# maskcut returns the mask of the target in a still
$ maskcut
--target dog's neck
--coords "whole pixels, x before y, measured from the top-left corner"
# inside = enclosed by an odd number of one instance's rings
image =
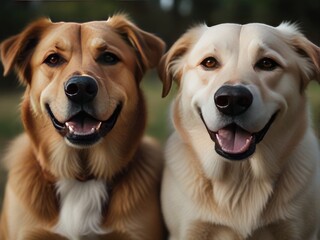
[[[93,174],[89,174],[83,173],[83,174],[76,176],[74,179],[80,182],[85,182],[96,179],[96,178]],[[57,177],[56,177],[49,171],[43,168],[42,167],[42,172],[44,177],[48,182],[53,183],[57,182]]]
[[[86,166],[83,165],[84,161],[81,160],[80,163],[81,168],[81,172],[77,174],[74,178],[76,180],[80,182],[86,182],[92,180],[97,179],[95,175],[91,173],[90,172]],[[55,176],[51,171],[46,169],[45,167],[40,165],[41,169],[44,177],[47,181],[51,183],[55,183],[58,181],[58,177]],[[39,163],[41,162],[39,161],[38,161]]]
[[[79,174],[73,178],[73,179],[83,183],[92,180],[102,180],[100,179],[92,173],[89,172],[86,167],[80,174]],[[131,166],[131,161],[127,166],[122,169],[121,169],[110,179],[104,181],[108,183],[109,189],[112,189],[114,184],[125,175],[128,171],[130,164]],[[48,183],[55,184],[59,179],[51,172],[42,166],[41,165],[39,160],[38,163],[40,167],[44,178]]]

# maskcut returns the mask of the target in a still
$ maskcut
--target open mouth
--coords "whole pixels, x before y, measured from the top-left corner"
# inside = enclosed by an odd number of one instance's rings
[[[71,143],[76,145],[87,146],[91,145],[97,142],[102,138],[109,132],[111,131],[115,124],[121,111],[122,105],[118,104],[112,115],[105,121],[101,121],[96,119],[87,113],[82,111],[73,116],[68,120],[64,123],[59,122],[55,117],[51,110],[49,105],[47,103],[46,108],[52,122],[57,131]]]
[[[202,114],[200,114],[201,118],[204,123],[211,138],[215,144],[215,151],[221,156],[230,160],[242,160],[247,158],[255,152],[256,146],[260,141],[262,141],[265,135],[274,121],[276,117],[277,113],[275,113],[270,119],[263,129],[256,133],[251,133],[242,128],[234,123],[228,125],[220,129],[216,132],[209,130],[204,121]]]

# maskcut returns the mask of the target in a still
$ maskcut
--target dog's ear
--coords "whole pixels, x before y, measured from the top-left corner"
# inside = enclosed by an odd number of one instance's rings
[[[190,48],[191,46],[200,35],[204,26],[199,26],[192,28],[188,31],[174,43],[167,53],[163,56],[158,67],[158,73],[163,83],[162,97],[166,97],[170,91],[173,81],[176,81],[179,85],[182,74],[183,67],[180,61]]]
[[[307,38],[303,37],[298,37],[293,39],[292,43],[294,47],[297,52],[298,53],[307,60],[307,64],[305,69],[301,69],[303,70],[303,78],[302,87],[304,90],[310,80],[315,80],[320,83],[320,48],[308,40]]]
[[[305,38],[296,38],[293,43],[298,53],[308,58],[308,62],[310,63],[310,66],[307,73],[305,75],[307,81],[306,84],[311,80],[315,80],[319,82],[320,84],[320,47],[317,46]]]
[[[22,83],[26,83],[31,80],[31,76],[30,61],[34,49],[38,42],[40,37],[46,27],[47,28],[51,23],[50,20],[46,19],[41,19],[32,23],[28,26],[19,34],[11,37],[5,40],[0,44],[1,60],[4,67],[4,76],[6,76],[14,67],[19,77],[19,79]]]
[[[293,48],[302,58],[299,65],[302,67],[302,89],[304,89],[310,80],[317,80],[320,84],[320,48],[307,39],[299,30],[295,24],[282,23],[278,28],[288,36],[289,42]]]
[[[165,48],[165,43],[158,37],[150,33],[144,31],[139,28],[129,20],[127,16],[122,14],[120,14],[109,18],[107,22],[109,26],[111,26],[117,32],[127,40],[130,45],[136,50],[138,57],[138,65],[140,72],[140,79],[145,72],[148,69],[156,67],[158,64],[162,55],[163,55]]]

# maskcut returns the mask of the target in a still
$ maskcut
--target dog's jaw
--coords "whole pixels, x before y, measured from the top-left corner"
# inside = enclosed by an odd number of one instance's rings
[[[251,133],[234,123],[228,125],[214,132],[209,129],[200,110],[199,114],[202,121],[205,126],[208,133],[210,137],[215,144],[215,151],[221,156],[229,160],[242,160],[246,159],[251,156],[255,152],[256,148],[256,144],[262,141],[264,137],[273,123],[277,116],[277,112],[272,115],[272,116],[265,126],[259,131],[255,133]]]
[[[243,129],[238,125],[233,123],[221,129],[216,132],[211,132],[209,129],[208,132],[211,138],[215,143],[215,151],[222,156],[231,160],[239,160],[244,159],[248,157],[253,154],[255,150],[256,138],[255,134],[251,134],[251,133]]]
[[[94,118],[88,114],[82,111],[78,113],[65,122],[63,123],[59,122],[55,117],[48,104],[46,104],[46,108],[49,116],[53,125],[60,135],[64,137],[68,145],[72,147],[81,148],[88,147],[97,143],[108,133],[112,130],[116,123],[121,112],[123,104],[119,103],[112,114],[107,120],[103,121],[98,120]]]

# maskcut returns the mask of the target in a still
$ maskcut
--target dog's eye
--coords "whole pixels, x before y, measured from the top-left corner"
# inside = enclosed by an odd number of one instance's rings
[[[207,57],[209,58],[205,58],[200,64],[206,69],[214,69],[218,67],[219,65],[218,61],[213,57]]]
[[[44,63],[51,67],[55,67],[59,66],[65,62],[65,61],[59,54],[53,53],[55,54],[50,54],[44,61]]]
[[[277,68],[280,65],[277,62],[272,59],[268,58],[262,58],[262,59],[258,61],[255,65],[255,67],[265,71],[271,71]]]
[[[116,55],[110,52],[106,52],[104,53],[99,57],[98,61],[100,61],[102,63],[109,65],[113,65],[119,62],[120,60]]]

